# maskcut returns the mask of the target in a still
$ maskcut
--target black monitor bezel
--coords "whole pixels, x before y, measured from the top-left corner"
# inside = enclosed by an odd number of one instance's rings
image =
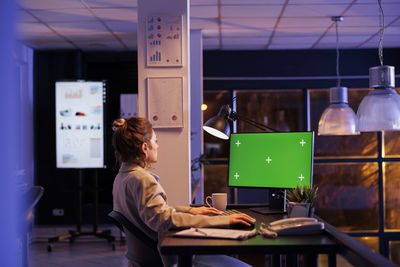
[[[290,132],[255,132],[235,133],[231,133],[231,135],[242,134],[274,134],[281,133],[279,134],[286,133],[288,134],[293,133],[312,133],[312,146],[311,167],[311,171],[310,184],[312,187],[313,183],[313,179],[314,161],[314,157],[315,137],[315,132],[313,131],[292,131]],[[292,189],[289,187],[286,188],[282,187],[269,187],[249,186],[245,186],[229,185],[229,176],[230,162],[230,158],[231,138],[229,138],[229,148],[227,176],[226,175],[227,183],[228,188],[238,188],[259,189]]]

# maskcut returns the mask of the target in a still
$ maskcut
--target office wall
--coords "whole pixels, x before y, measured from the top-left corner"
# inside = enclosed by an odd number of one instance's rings
[[[104,52],[80,53],[76,51],[35,51],[34,58],[34,116],[35,138],[35,183],[45,187],[46,192],[38,205],[37,219],[40,224],[59,224],[74,223],[76,214],[77,170],[56,170],[55,165],[55,147],[54,84],[56,80],[74,79],[104,79],[108,81],[108,113],[107,140],[110,140],[111,134],[110,126],[113,119],[119,116],[119,93],[137,93],[137,52]],[[271,77],[294,76],[304,77],[315,76],[333,76],[332,80],[321,80],[275,81],[271,80],[237,81],[220,81],[204,80],[204,90],[232,88],[237,89],[294,88],[327,88],[335,85],[335,51],[328,50],[314,51],[205,51],[203,55],[204,65],[204,77]],[[346,50],[341,52],[341,75],[368,75],[368,68],[379,64],[376,50]],[[112,149],[109,142],[107,148],[108,169],[98,171],[99,179],[100,221],[105,220],[105,213],[112,208],[112,199],[111,192],[113,180],[116,173]],[[400,73],[400,49],[384,49],[385,64],[395,65],[396,73]],[[86,191],[84,199],[84,222],[91,222],[91,205],[92,195],[91,191]],[[343,79],[342,84],[349,87],[368,87],[368,78],[360,79]],[[91,190],[93,186],[93,171],[88,170],[85,185],[85,190]],[[52,216],[52,208],[64,208],[66,214],[62,217]],[[397,77],[396,84],[400,87],[400,81]]]
[[[219,77],[273,77],[277,78],[281,77],[279,80],[227,80],[204,80],[204,90],[243,89],[268,89],[285,88],[289,89],[308,88],[328,88],[336,85],[336,52],[332,50],[272,50],[268,51],[205,51],[203,59],[204,61],[204,78]],[[340,72],[341,76],[355,75],[358,76],[365,76],[365,79],[351,78],[352,77],[342,79],[342,86],[357,88],[358,87],[369,87],[368,80],[368,68],[379,65],[378,53],[378,49],[367,49],[363,50],[340,50]],[[400,49],[384,49],[384,64],[395,66],[396,74],[400,73]],[[304,79],[307,77],[324,77],[329,75],[333,79]],[[282,77],[300,77],[302,78],[295,80],[282,79]],[[400,86],[400,81],[397,77],[396,82],[397,86]]]

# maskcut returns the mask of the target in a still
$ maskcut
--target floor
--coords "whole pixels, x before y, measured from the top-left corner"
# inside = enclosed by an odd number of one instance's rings
[[[128,267],[128,261],[125,256],[126,250],[126,244],[120,242],[121,238],[121,233],[117,228],[109,225],[103,225],[98,228],[111,230],[111,234],[116,237],[115,248],[114,252],[110,243],[103,239],[99,239],[92,236],[83,236],[78,238],[71,244],[68,239],[54,244],[51,252],[47,252],[48,244],[48,238],[66,234],[70,230],[75,228],[72,226],[57,226],[35,227],[32,231],[32,236],[30,248],[30,256],[29,267]],[[269,259],[263,255],[241,255],[240,259],[251,265],[257,267],[266,267],[270,266]],[[337,256],[337,266],[350,267],[351,265],[346,262],[342,257]],[[327,266],[327,256],[322,254],[319,258],[319,266],[323,267]],[[91,231],[90,227],[83,227],[82,231],[89,232]]]
[[[90,237],[84,237],[71,244],[67,241],[63,241],[54,245],[52,252],[47,252],[47,242],[36,242],[31,245],[31,258],[29,267],[128,267],[128,262],[125,256],[126,249],[126,245],[122,245],[118,242],[116,242],[116,250],[112,252],[111,245],[106,241],[97,239]],[[255,267],[267,267],[271,265],[267,262],[264,262],[265,258],[252,255],[248,255],[243,260]],[[352,267],[343,258],[339,257],[338,259],[337,266],[346,267]],[[320,257],[319,266],[322,267],[327,267],[327,258],[324,254],[325,257]]]
[[[125,256],[126,247],[116,244],[116,250],[113,251],[107,241],[97,240],[90,240],[86,239],[78,240],[72,244],[67,241],[60,242],[54,246],[52,252],[47,252],[47,243],[43,242],[36,242],[31,245],[30,267],[90,267],[107,267],[128,266],[128,262]]]
[[[71,244],[68,239],[54,244],[51,252],[47,252],[48,243],[47,238],[68,233],[67,227],[43,227],[41,228],[34,228],[32,235],[32,241],[30,246],[29,267],[115,267],[124,267],[128,266],[128,262],[125,256],[126,250],[126,245],[120,242],[120,233],[118,229],[111,227],[106,228],[111,230],[113,235],[117,237],[115,244],[116,251],[112,250],[111,244],[104,239],[100,239],[93,236],[83,236],[78,238]],[[83,231],[88,231],[87,229],[83,229]]]

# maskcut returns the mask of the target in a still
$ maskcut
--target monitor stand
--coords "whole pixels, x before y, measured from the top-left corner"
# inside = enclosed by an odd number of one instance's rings
[[[265,214],[282,214],[286,213],[286,190],[282,191],[282,190],[269,189],[269,207],[258,207],[250,208],[250,210],[264,215]]]
[[[272,209],[269,207],[259,207],[255,208],[250,208],[251,211],[265,215],[266,214],[282,214],[286,213],[283,209],[279,210],[280,209]]]

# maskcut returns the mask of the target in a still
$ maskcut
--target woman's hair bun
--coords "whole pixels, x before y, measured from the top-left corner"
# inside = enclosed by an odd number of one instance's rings
[[[114,132],[120,129],[120,128],[124,128],[125,127],[127,122],[126,121],[124,118],[122,118],[114,120],[113,124],[112,125],[112,129]]]

